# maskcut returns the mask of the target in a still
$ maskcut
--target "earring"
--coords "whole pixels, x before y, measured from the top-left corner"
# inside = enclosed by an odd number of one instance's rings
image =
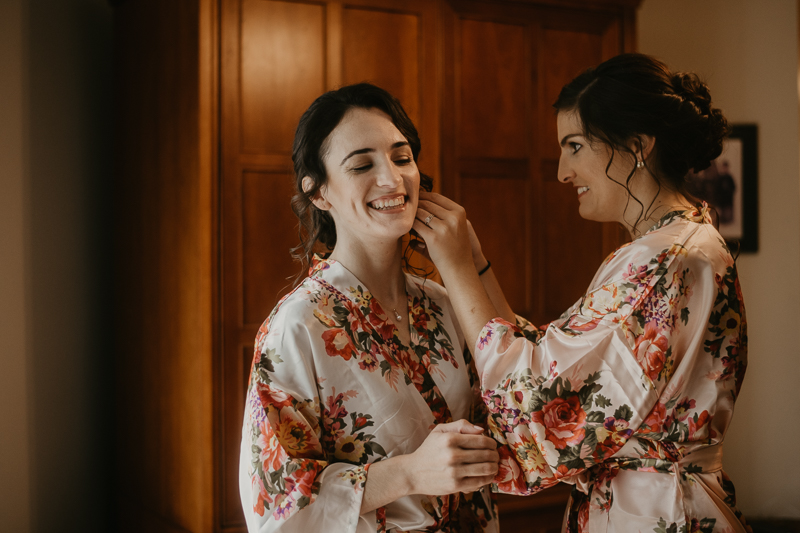
[[[639,170],[643,169],[645,165],[644,164],[643,160],[637,160],[636,167],[637,170]]]

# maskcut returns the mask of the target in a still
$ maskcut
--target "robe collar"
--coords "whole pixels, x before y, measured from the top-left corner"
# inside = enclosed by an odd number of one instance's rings
[[[684,210],[676,210],[669,212],[663,216],[649,229],[641,236],[646,235],[668,225],[676,220],[681,219],[700,224],[707,223],[712,223],[712,221],[708,204],[704,201],[701,206],[696,206],[690,209]]]

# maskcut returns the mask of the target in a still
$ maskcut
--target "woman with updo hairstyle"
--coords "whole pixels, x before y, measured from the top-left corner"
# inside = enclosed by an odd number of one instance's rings
[[[721,152],[728,125],[720,110],[713,107],[708,88],[694,74],[672,73],[662,62],[642,54],[623,54],[585,71],[564,87],[555,103],[560,154],[558,180],[575,188],[583,219],[619,223],[629,230],[632,241],[618,248],[603,262],[585,294],[557,320],[539,328],[514,315],[497,287],[484,279],[493,272],[468,224],[464,209],[441,195],[422,193],[414,229],[422,236],[449,292],[452,305],[473,352],[489,417],[489,429],[499,445],[500,469],[494,485],[498,491],[526,496],[562,482],[574,485],[564,524],[566,532],[742,532],[750,530],[735,506],[734,486],[722,469],[722,447],[745,371],[748,352],[745,312],[735,263],[723,239],[711,223],[708,207],[687,193],[686,172],[704,170]]]
[[[496,442],[485,434],[486,408],[480,399],[474,365],[443,286],[403,271],[404,243],[415,220],[420,188],[431,190],[431,181],[416,168],[421,145],[417,130],[398,101],[383,89],[364,83],[329,91],[314,101],[298,122],[293,149],[296,191],[291,204],[301,223],[300,244],[294,254],[308,267],[308,276],[278,303],[258,333],[246,400],[240,460],[240,493],[249,532],[371,532],[404,531],[495,533],[498,527],[496,508],[488,486],[498,470]]]

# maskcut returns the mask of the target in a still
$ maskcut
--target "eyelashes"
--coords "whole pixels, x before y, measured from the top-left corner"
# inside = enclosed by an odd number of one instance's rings
[[[374,165],[370,163],[351,168],[349,172],[358,173],[362,173],[372,169]],[[405,166],[409,165],[413,162],[413,158],[409,157],[403,157],[398,159],[393,160],[393,163],[398,166]]]

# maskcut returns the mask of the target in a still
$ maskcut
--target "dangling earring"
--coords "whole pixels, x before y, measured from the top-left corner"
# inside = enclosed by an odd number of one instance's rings
[[[643,160],[637,160],[636,167],[637,170],[639,170],[643,169],[645,165],[644,164]]]

